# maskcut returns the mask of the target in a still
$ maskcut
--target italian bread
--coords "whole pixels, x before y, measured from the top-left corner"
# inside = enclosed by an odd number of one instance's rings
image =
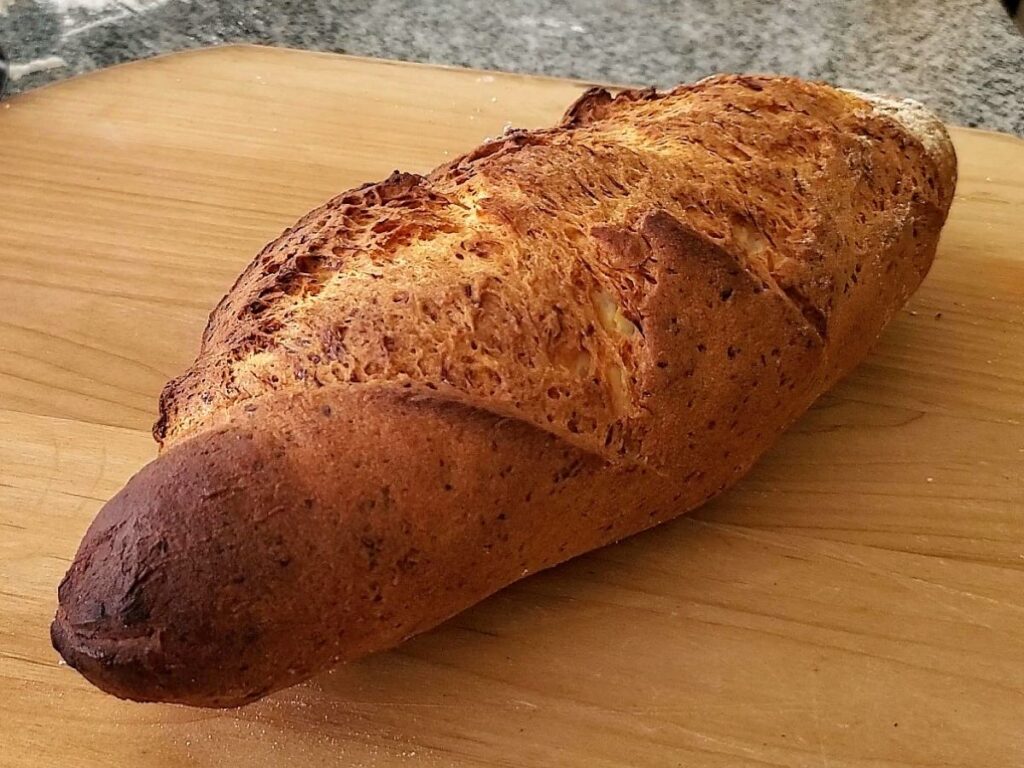
[[[124,698],[223,707],[250,702],[341,662],[395,646],[526,575],[680,515],[731,486],[817,397],[857,364],[930,267],[955,186],[956,158],[942,123],[916,103],[891,101],[785,77],[720,76],[670,90],[588,91],[552,129],[510,132],[423,176],[402,173],[345,193],[305,216],[258,255],[211,314],[195,364],[165,387],[154,432],[162,452],[98,513],[61,585],[51,640],[68,663],[104,690]]]

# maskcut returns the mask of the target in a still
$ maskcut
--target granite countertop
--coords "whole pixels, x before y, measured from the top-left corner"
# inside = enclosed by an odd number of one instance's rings
[[[1024,41],[997,0],[864,0],[836,3],[813,0],[722,0],[506,0],[502,3],[453,0],[0,0],[0,43],[11,60],[11,91],[25,90],[100,67],[166,52],[230,42],[246,42],[621,83],[670,85],[720,71],[778,72],[828,80],[843,86],[914,97],[930,105],[949,121],[1024,135]]]

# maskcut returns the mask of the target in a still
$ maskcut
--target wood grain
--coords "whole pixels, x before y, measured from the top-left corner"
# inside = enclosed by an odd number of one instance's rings
[[[354,664],[241,711],[215,712],[119,702],[98,692],[58,661],[46,638],[58,581],[99,505],[155,452],[148,433],[161,384],[188,364],[208,312],[262,243],[330,194],[397,169],[424,171],[504,127],[549,125],[582,87],[577,83],[256,48],[224,48],[119,67],[18,97],[0,108],[0,386],[0,764],[9,766],[204,765],[527,766],[1010,766],[1024,761],[1024,141],[965,129],[954,132],[962,169],[958,194],[933,273],[866,363],[814,408],[738,488],[693,515],[527,580],[396,651]]]

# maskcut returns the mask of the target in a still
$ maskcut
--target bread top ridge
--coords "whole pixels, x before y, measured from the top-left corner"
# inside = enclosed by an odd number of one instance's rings
[[[199,433],[253,399],[302,388],[367,385],[449,399],[528,422],[610,461],[670,462],[657,440],[649,440],[668,377],[684,378],[696,368],[684,354],[721,350],[721,364],[702,374],[705,389],[731,379],[730,362],[745,352],[741,333],[724,327],[720,338],[687,338],[681,301],[704,304],[710,314],[744,294],[750,324],[775,323],[809,380],[801,385],[818,391],[846,371],[864,312],[892,313],[925,276],[932,253],[920,254],[911,265],[884,261],[901,239],[916,238],[919,227],[945,218],[955,181],[955,158],[942,128],[918,133],[896,113],[852,92],[786,77],[719,76],[661,93],[651,90],[585,92],[554,129],[512,131],[423,176],[402,173],[342,194],[305,216],[259,254],[212,313],[195,364],[164,388],[154,435],[164,448]],[[696,268],[691,296],[662,290],[668,279],[688,270],[665,244],[679,228],[723,255],[706,281]],[[760,366],[792,371],[784,349],[772,348]]]

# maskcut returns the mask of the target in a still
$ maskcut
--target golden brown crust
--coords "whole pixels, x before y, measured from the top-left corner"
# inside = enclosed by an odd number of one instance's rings
[[[818,331],[846,336],[863,300],[884,305],[866,285],[864,258],[885,252],[913,218],[912,205],[940,216],[946,194],[922,145],[890,119],[868,108],[855,96],[823,86],[782,78],[721,77],[659,95],[652,89],[611,95],[599,89],[583,94],[557,129],[513,133],[440,167],[427,178],[400,173],[343,195],[312,212],[262,252],[212,315],[197,362],[164,392],[156,435],[168,444],[203,429],[207,414],[273,391],[370,381],[436,387],[474,405],[520,417],[593,451],[616,442],[645,418],[639,379],[657,354],[646,338],[638,304],[658,290],[639,257],[643,243],[633,237],[632,266],[618,257],[626,242],[608,235],[635,230],[639,219],[659,209],[710,237],[795,302]],[[888,276],[886,283],[899,291],[918,279],[911,273]]]
[[[931,146],[899,120],[856,95],[793,79],[727,76],[664,92],[590,90],[571,107],[558,128],[506,135],[422,177],[403,173],[344,194],[304,217],[258,256],[211,315],[196,364],[164,390],[156,433],[164,452],[107,505],[90,530],[62,587],[53,640],[66,659],[99,685],[121,696],[219,706],[242,703],[309,676],[333,662],[392,646],[520,577],[689,510],[734,482],[817,396],[857,363],[930,266],[956,177],[948,139]]]

